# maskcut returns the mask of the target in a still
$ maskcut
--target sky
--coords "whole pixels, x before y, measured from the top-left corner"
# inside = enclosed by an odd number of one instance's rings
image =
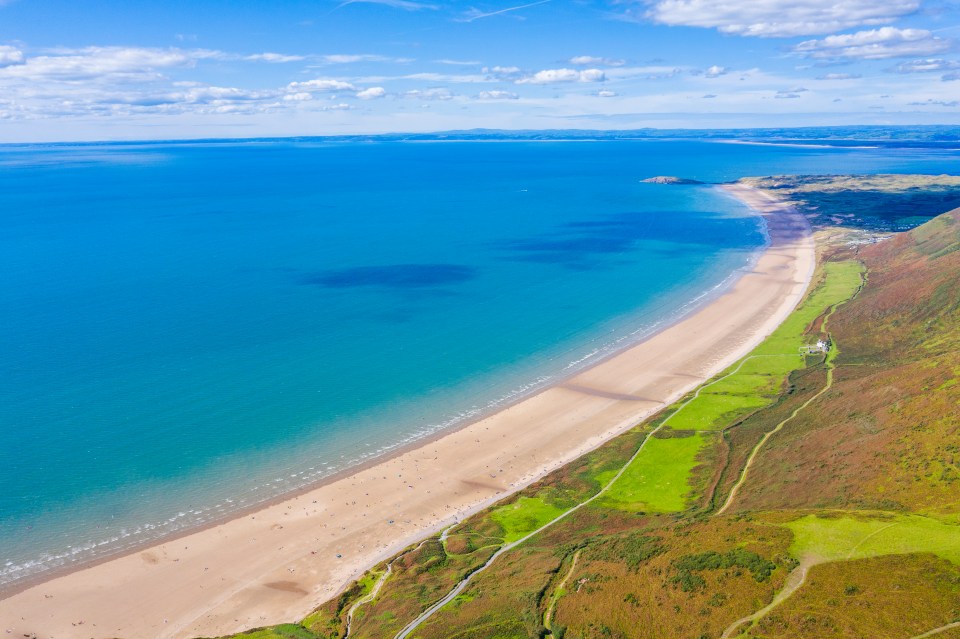
[[[534,129],[726,128],[868,124],[960,124],[960,0],[564,0],[448,2],[443,0],[84,0],[0,0],[0,142],[287,136],[439,131],[477,128]]]

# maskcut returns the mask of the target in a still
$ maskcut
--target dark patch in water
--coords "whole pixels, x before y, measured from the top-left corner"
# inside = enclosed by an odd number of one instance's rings
[[[531,238],[503,243],[498,247],[509,254],[510,259],[517,261],[557,264],[575,270],[586,270],[609,267],[637,249],[640,242],[653,242],[646,250],[670,254],[681,254],[687,250],[677,244],[724,244],[723,234],[730,235],[730,230],[724,227],[722,221],[709,214],[679,215],[668,212],[625,212],[600,219],[567,223],[551,233]],[[691,228],[691,222],[694,218],[696,226]]]
[[[344,288],[371,287],[401,290],[417,290],[456,285],[475,279],[478,274],[476,269],[463,265],[439,263],[441,264],[400,264],[377,266],[368,266],[326,271],[305,276],[301,281],[305,284],[322,286],[328,288]]]

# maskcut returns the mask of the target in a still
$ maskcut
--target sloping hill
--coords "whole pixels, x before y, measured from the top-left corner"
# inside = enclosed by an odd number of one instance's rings
[[[835,387],[797,419],[796,424],[771,443],[736,508],[740,510],[779,508],[869,508],[949,514],[960,509],[960,339],[960,210],[955,210],[916,229],[863,249],[859,255],[868,268],[868,284],[856,300],[837,311],[830,328],[841,345]]]
[[[868,247],[838,239],[825,243],[815,285],[792,317],[748,357],[663,413],[511,498],[412,548],[374,571],[300,624],[256,631],[254,637],[484,638],[552,637],[586,638],[861,637],[893,639],[960,636],[960,349],[960,209],[938,217],[913,230]],[[829,351],[798,356],[799,349],[819,340],[831,343]],[[432,610],[450,592],[450,601]]]

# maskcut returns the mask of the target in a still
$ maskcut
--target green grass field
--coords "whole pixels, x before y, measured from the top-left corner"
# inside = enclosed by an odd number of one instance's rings
[[[790,553],[797,557],[812,556],[821,561],[837,561],[875,557],[894,554],[931,553],[960,565],[960,526],[942,522],[936,519],[913,515],[890,515],[879,517],[827,517],[810,515],[786,524],[795,534]]]
[[[504,529],[504,542],[509,543],[522,538],[563,513],[567,508],[548,502],[540,496],[535,497],[521,496],[516,502],[502,506],[491,513],[490,517]]]
[[[662,439],[655,437],[649,439],[641,452],[626,471],[597,503],[602,507],[613,508],[621,510],[651,512],[678,512],[684,510],[691,490],[690,475],[697,462],[697,456],[709,440],[709,435],[694,432],[691,436]],[[614,473],[602,478],[601,481],[609,481]]]
[[[823,264],[821,280],[796,310],[766,339],[745,358],[721,375],[720,380],[702,391],[700,395],[669,420],[669,427],[676,430],[708,430],[726,427],[736,418],[771,404],[775,401],[785,380],[790,372],[804,367],[805,363],[799,349],[812,339],[805,336],[812,323],[828,308],[846,300],[855,292],[861,281],[862,265],[856,260],[837,261]]]
[[[805,365],[799,350],[809,339],[806,335],[812,323],[830,307],[849,298],[861,283],[862,266],[857,260],[825,263],[820,282],[805,300],[775,332],[745,358],[729,369],[691,401],[679,407],[668,419],[667,425],[673,430],[706,431],[729,425],[734,415],[748,413],[771,404],[775,401],[788,374]],[[688,437],[650,440],[625,473],[599,502],[600,506],[632,511],[655,512],[678,512],[686,509],[691,489],[690,480],[700,452],[710,439],[699,431]],[[613,477],[616,471],[608,471],[597,478],[602,486]]]

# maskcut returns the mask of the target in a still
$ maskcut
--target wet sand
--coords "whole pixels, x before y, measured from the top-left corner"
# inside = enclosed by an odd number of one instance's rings
[[[714,301],[652,337],[552,387],[463,428],[258,511],[137,552],[53,578],[0,601],[0,632],[19,637],[34,634],[41,639],[76,637],[166,638],[222,635],[264,625],[299,620],[377,562],[459,518],[480,510],[616,436],[737,360],[773,330],[799,302],[811,278],[815,262],[814,245],[806,220],[796,211],[747,186],[733,185],[722,187],[766,216],[771,242],[754,267]]]

